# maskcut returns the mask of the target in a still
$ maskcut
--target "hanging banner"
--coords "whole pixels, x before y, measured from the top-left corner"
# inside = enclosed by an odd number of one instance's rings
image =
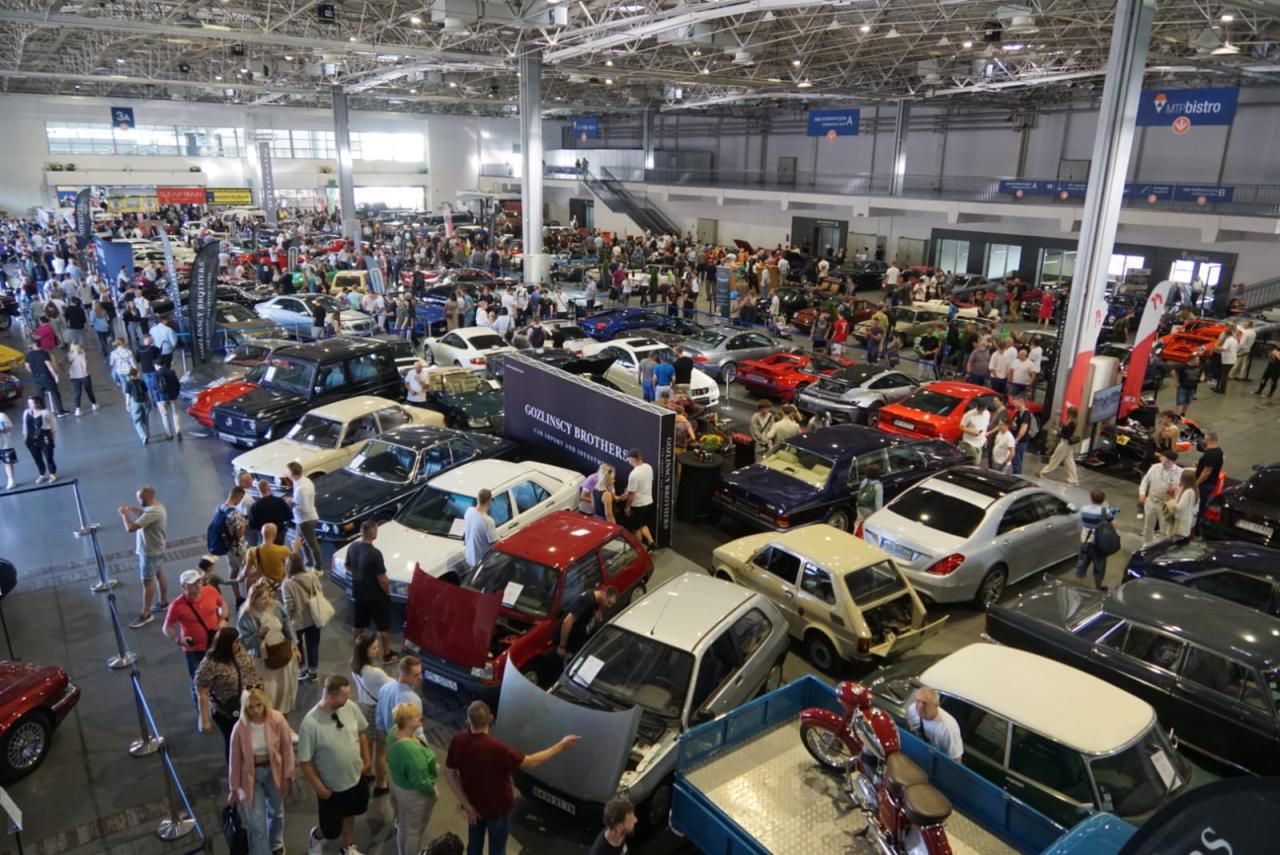
[[[251,190],[247,188],[207,188],[205,192],[206,204],[232,206],[251,206],[253,203]]]
[[[1081,408],[1084,389],[1091,369],[1091,362],[1107,311],[1106,288],[1099,287],[1085,291],[1091,302],[1083,308],[1083,324],[1079,332],[1076,349],[1063,399],[1063,406],[1059,415],[1060,423],[1067,422],[1067,405],[1074,407],[1078,412]],[[1059,358],[1058,365],[1066,364]]]
[[[92,237],[93,221],[91,207],[91,194],[89,189],[85,188],[77,194],[74,204],[75,208],[76,238],[78,248],[83,249],[87,246]]]
[[[1164,314],[1173,285],[1172,281],[1164,280],[1157,284],[1150,292],[1140,319],[1135,342],[1130,355],[1117,417],[1124,418],[1130,412],[1141,405],[1141,394],[1147,368],[1157,336],[1160,321]]]
[[[1231,203],[1234,198],[1234,186],[1202,185],[1185,185],[1179,184],[1174,187],[1173,197],[1174,201],[1190,201],[1198,204],[1219,203]]]
[[[202,187],[156,187],[156,200],[162,205],[206,205],[206,190]]]
[[[1176,135],[1185,133],[1193,126],[1226,126],[1232,124],[1237,103],[1238,89],[1234,87],[1170,90],[1146,90],[1141,93],[1136,121],[1137,127],[1170,127]]]
[[[106,200],[108,210],[113,213],[155,213],[159,207],[158,197],[148,193],[128,193],[120,195],[109,195]]]
[[[269,140],[258,140],[257,145],[258,159],[261,173],[262,191],[262,204],[266,217],[267,224],[273,227],[277,225],[277,214],[271,152],[271,144]]]
[[[182,326],[182,310],[179,293],[179,283],[170,239],[167,233],[161,230],[160,235],[164,256],[171,300],[180,326]]]
[[[571,120],[571,127],[574,138],[579,140],[594,139],[600,137],[600,126],[598,117],[585,117]]]
[[[859,134],[860,109],[856,108],[842,109],[810,110],[807,114],[807,136],[813,137],[855,135]]]
[[[1126,183],[1123,192],[1124,198],[1132,198],[1145,199],[1149,202],[1166,201],[1173,198],[1175,185],[1171,184],[1131,183]]]
[[[206,364],[212,356],[216,320],[215,316],[217,275],[219,264],[219,241],[209,241],[200,248],[191,269],[191,278],[189,286],[188,321],[191,334],[193,357],[196,364]]]
[[[57,203],[59,207],[65,207],[74,206],[77,197],[80,191],[86,188],[60,185],[55,187]]]
[[[112,125],[116,130],[126,131],[134,129],[135,125],[134,112],[132,107],[119,107],[113,106],[111,109]]]

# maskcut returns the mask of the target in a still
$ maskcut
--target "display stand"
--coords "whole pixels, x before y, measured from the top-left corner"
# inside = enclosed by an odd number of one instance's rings
[[[21,810],[12,799],[4,788],[0,788],[0,808],[6,816],[10,831],[14,834],[17,855],[23,855],[23,847],[21,838],[22,824],[22,814]]]

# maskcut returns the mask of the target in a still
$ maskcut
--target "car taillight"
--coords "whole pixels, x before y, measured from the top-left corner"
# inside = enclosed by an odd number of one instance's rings
[[[595,324],[595,328],[597,331],[604,330],[608,324],[604,322],[599,322]]]
[[[1210,505],[1206,510],[1204,515],[1206,519],[1215,522],[1222,522],[1222,509],[1221,505]]]
[[[871,642],[869,638],[859,638],[858,643],[858,652],[861,654],[866,654],[870,652]]]
[[[862,539],[864,538],[864,532],[863,523],[859,522],[855,529],[855,537]]]
[[[700,363],[706,363],[710,360],[704,355],[697,355],[692,357],[693,361]]]
[[[486,364],[486,361],[484,357],[474,357],[470,359],[471,364],[479,366],[482,366]]]
[[[958,569],[966,557],[959,553],[946,556],[928,567],[925,572],[936,575],[946,576]]]

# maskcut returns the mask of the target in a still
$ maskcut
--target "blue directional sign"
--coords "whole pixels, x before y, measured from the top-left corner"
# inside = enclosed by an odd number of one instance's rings
[[[594,139],[600,137],[599,117],[584,117],[571,120],[571,127],[574,138],[579,139]]]
[[[807,136],[830,136],[833,131],[835,135],[857,135],[859,131],[860,111],[857,107],[845,109],[809,110],[807,116]]]
[[[113,127],[119,130],[132,130],[135,126],[134,112],[132,107],[120,107],[114,106],[111,108],[112,122]]]
[[[1232,124],[1237,103],[1238,89],[1234,87],[1170,90],[1146,90],[1141,93],[1136,123],[1138,127],[1149,126],[1172,127],[1175,133],[1184,133],[1194,126],[1223,126]]]

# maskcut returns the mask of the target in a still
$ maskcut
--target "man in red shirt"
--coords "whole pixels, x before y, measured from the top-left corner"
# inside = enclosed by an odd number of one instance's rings
[[[535,753],[527,755],[513,749],[490,735],[493,714],[483,701],[475,701],[467,708],[468,732],[456,734],[451,740],[444,771],[444,777],[467,815],[469,824],[468,853],[483,853],[486,833],[489,841],[489,855],[505,855],[510,815],[515,806],[511,774],[517,768],[529,770],[542,764],[581,741],[578,735],[567,735],[554,745]]]
[[[843,313],[838,313],[837,318],[830,335],[829,340],[831,347],[831,356],[840,357],[846,345],[849,331],[849,323],[846,317]]]
[[[164,634],[184,651],[189,673],[194,680],[194,675],[205,655],[215,632],[226,623],[226,609],[224,599],[215,587],[205,585],[203,574],[198,570],[191,569],[183,572],[179,578],[184,595],[175,598],[168,606],[163,627]],[[197,698],[193,681],[192,686],[193,701]]]

